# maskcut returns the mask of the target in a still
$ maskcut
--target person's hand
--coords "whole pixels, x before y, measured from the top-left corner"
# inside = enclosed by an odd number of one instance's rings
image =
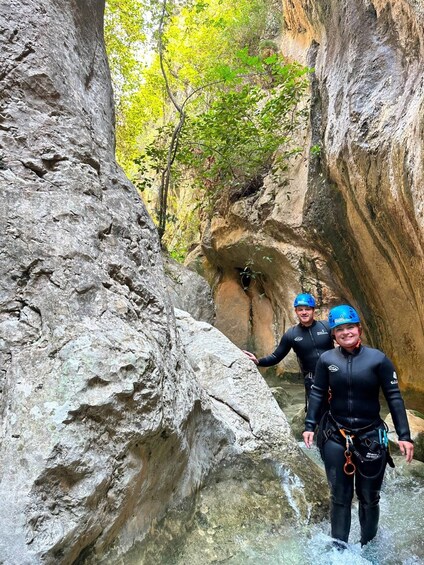
[[[399,441],[398,443],[400,451],[402,455],[405,455],[405,458],[408,463],[412,460],[414,452],[414,444],[408,441]]]
[[[304,433],[303,431],[303,436],[304,442],[306,446],[308,449],[312,446],[314,437],[314,432],[306,431]]]
[[[247,357],[257,365],[259,361],[258,360],[254,354],[248,351],[244,350],[242,350],[247,356]]]

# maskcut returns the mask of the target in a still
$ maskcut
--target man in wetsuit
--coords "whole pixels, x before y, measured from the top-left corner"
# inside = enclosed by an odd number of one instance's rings
[[[318,321],[314,319],[316,302],[312,295],[303,293],[297,295],[294,301],[295,313],[300,322],[295,326],[291,327],[282,337],[278,346],[274,352],[268,356],[257,359],[255,355],[247,351],[243,351],[254,363],[260,367],[269,367],[275,365],[285,358],[291,349],[295,352],[304,378],[306,404],[313,384],[316,364],[322,353],[334,347],[330,329],[327,321]]]
[[[375,537],[378,528],[380,491],[387,462],[393,465],[388,449],[387,428],[380,416],[379,390],[382,390],[389,407],[398,437],[400,451],[410,463],[414,450],[403,400],[399,389],[397,376],[392,362],[379,350],[362,345],[360,319],[355,309],[348,304],[333,307],[329,314],[329,325],[339,347],[323,354],[318,362],[305,423],[304,441],[308,449],[312,444],[315,429],[320,417],[322,405],[326,402],[328,389],[331,388],[330,411],[323,418],[317,441],[324,462],[331,493],[331,537],[346,543],[348,540],[351,522],[351,505],[355,488],[359,504],[359,518],[361,530],[361,545],[365,545]],[[338,541],[334,543],[340,550],[344,547]]]

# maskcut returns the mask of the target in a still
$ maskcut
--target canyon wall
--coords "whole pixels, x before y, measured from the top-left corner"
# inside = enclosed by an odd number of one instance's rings
[[[167,291],[157,233],[140,199],[115,162],[112,91],[103,41],[103,0],[35,0],[13,1],[0,5],[0,345],[0,561],[9,565],[38,564],[100,563],[107,553],[118,558],[137,541],[141,540],[169,509],[198,491],[208,473],[225,457],[227,468],[239,454],[277,451],[283,467],[291,462],[302,478],[305,519],[316,514],[311,507],[326,491],[308,481],[311,470],[289,430],[288,423],[254,366],[226,339],[232,360],[213,366],[217,352],[205,353],[205,343],[191,365],[184,350]],[[216,380],[211,395],[202,381],[203,371]],[[256,391],[254,401],[241,397],[242,385]],[[197,337],[208,332],[203,326],[192,331]],[[234,377],[233,397],[228,399],[227,389]]]
[[[300,138],[306,145],[305,153],[294,162],[285,182],[276,183],[268,177],[257,193],[235,203],[224,217],[214,218],[205,233],[202,247],[188,259],[206,274],[214,285],[217,301],[217,325],[239,345],[254,347],[259,354],[272,350],[282,332],[293,320],[292,301],[297,291],[310,291],[317,297],[323,315],[332,304],[348,301],[358,309],[364,324],[367,343],[384,350],[396,363],[402,386],[424,390],[424,272],[423,249],[424,208],[423,168],[424,118],[424,16],[422,3],[415,0],[343,0],[317,1],[283,0],[284,25],[281,42],[282,53],[311,67],[310,121]],[[247,265],[255,275],[254,286],[240,284],[240,273]],[[238,328],[231,328],[235,315],[241,320]],[[228,316],[227,302],[234,305]],[[310,147],[321,148],[310,154]]]
[[[115,163],[112,92],[103,40],[103,1],[10,2],[1,5],[1,88],[0,131],[1,153],[1,304],[1,469],[0,556],[6,563],[71,563],[93,547],[101,553],[126,526],[129,540],[135,532],[143,532],[173,498],[183,475],[189,474],[190,428],[196,425],[199,406],[204,407],[204,396],[188,371],[178,347],[172,309],[167,299],[159,245],[155,228],[135,192]],[[155,473],[175,451],[174,474],[159,476]]]

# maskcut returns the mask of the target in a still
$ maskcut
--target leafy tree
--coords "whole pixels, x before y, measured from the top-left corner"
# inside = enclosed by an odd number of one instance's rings
[[[132,145],[145,126],[148,108],[141,112],[143,105],[138,105],[139,112],[129,119],[131,108],[144,81],[142,70],[145,66],[147,49],[146,20],[147,8],[143,0],[107,0],[105,13],[104,34],[114,89],[116,113],[117,151],[118,160],[122,162],[122,156],[131,151]]]
[[[125,88],[118,127],[118,160],[145,196],[148,206],[155,203],[160,235],[181,253],[193,236],[193,224],[198,223],[201,211],[212,211],[218,200],[254,189],[271,168],[276,171],[284,167],[292,150],[285,149],[302,115],[297,106],[306,88],[306,70],[298,65],[288,64],[277,54],[277,47],[267,36],[277,34],[280,6],[273,10],[272,0],[240,0],[236,3],[225,0],[194,0],[190,2],[173,3],[169,0],[153,1],[140,7],[139,21],[144,20],[145,36],[136,40],[144,45],[149,54],[139,64],[139,74]],[[125,76],[127,70],[117,56],[118,76]],[[180,245],[184,235],[183,222],[186,226],[186,244]],[[170,223],[173,228],[164,233]]]
[[[265,58],[247,56],[247,50],[242,50],[239,55],[247,74],[242,75],[240,68],[232,80],[228,80],[220,95],[203,114],[193,117],[184,131],[179,158],[180,162],[192,169],[197,186],[204,186],[202,198],[212,210],[222,194],[229,196],[248,193],[261,184],[263,176],[271,170],[275,172],[286,168],[288,158],[300,148],[280,149],[290,142],[293,133],[303,115],[303,111],[297,107],[307,85],[305,75],[308,70],[295,64],[286,65],[277,53]]]

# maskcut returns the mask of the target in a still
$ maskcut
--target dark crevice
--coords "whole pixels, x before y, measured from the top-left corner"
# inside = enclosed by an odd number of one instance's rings
[[[249,267],[244,267],[246,268],[237,268],[235,269],[239,272],[240,280],[243,290],[245,290],[246,291],[249,287],[253,277],[253,273]]]
[[[267,171],[257,175],[244,185],[238,189],[234,189],[230,192],[229,197],[229,203],[233,203],[237,202],[240,198],[246,198],[258,192],[263,186],[265,176],[269,173],[269,169]]]
[[[105,239],[106,236],[110,235],[112,231],[113,223],[111,222],[109,226],[106,228],[100,231],[99,230],[98,237],[100,240]]]
[[[46,173],[47,173],[47,170],[40,166],[32,162],[26,162],[20,161],[24,167],[30,170],[36,174],[39,178],[43,178]]]
[[[99,162],[92,157],[88,155],[84,155],[81,160],[81,163],[86,164],[90,166],[95,170],[98,175],[100,175],[100,173],[101,167]]]
[[[250,428],[250,421],[249,417],[241,413],[232,406],[223,400],[209,393],[208,394],[209,396],[218,402],[225,405],[231,410],[235,413],[246,422],[248,423]]]

